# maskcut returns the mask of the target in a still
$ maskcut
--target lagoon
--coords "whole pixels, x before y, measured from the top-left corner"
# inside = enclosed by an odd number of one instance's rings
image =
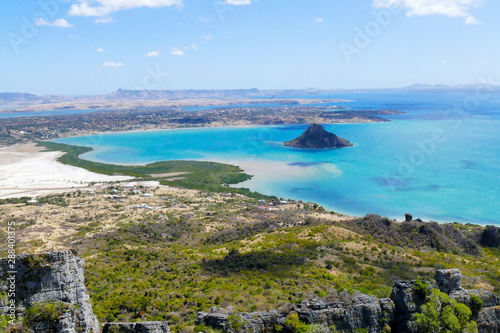
[[[360,109],[397,109],[408,114],[391,116],[389,123],[325,125],[325,129],[351,141],[355,146],[351,148],[319,150],[303,150],[284,147],[281,142],[298,137],[309,125],[290,125],[186,129],[104,134],[55,140],[64,143],[94,147],[94,151],[80,157],[101,162],[123,164],[139,164],[173,159],[218,161],[239,165],[255,178],[237,185],[266,194],[318,203],[329,209],[346,214],[361,215],[374,213],[400,219],[408,212],[416,218],[446,222],[453,221],[500,225],[500,217],[496,213],[500,207],[500,169],[499,165],[500,151],[498,130],[500,123],[500,95],[496,94],[480,99],[472,94],[445,94],[367,93],[318,96],[313,98],[343,98],[355,101],[335,104]]]

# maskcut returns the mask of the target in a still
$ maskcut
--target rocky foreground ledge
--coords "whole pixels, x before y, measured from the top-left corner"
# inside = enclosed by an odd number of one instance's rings
[[[166,322],[116,323],[105,323],[101,326],[94,315],[84,283],[83,269],[85,262],[68,251],[55,251],[42,254],[19,255],[15,257],[15,265],[8,259],[0,259],[0,315],[9,320],[13,318],[18,328],[22,326],[21,332],[90,333],[163,333],[170,332]],[[416,281],[397,281],[394,286],[390,298],[381,299],[363,294],[352,295],[341,302],[327,303],[320,301],[307,301],[298,304],[288,311],[273,311],[232,314],[218,308],[212,308],[210,313],[198,312],[197,323],[227,332],[272,332],[276,325],[282,325],[291,312],[295,312],[300,320],[308,324],[335,325],[338,332],[362,332],[373,333],[382,332],[390,327],[392,332],[418,333],[412,323],[413,315],[419,312],[425,301]],[[481,300],[483,306],[474,316],[480,333],[500,332],[500,298],[491,292],[482,290],[466,290],[461,287],[461,273],[455,269],[449,270],[438,270],[436,274],[436,287],[451,298],[470,307],[475,296]],[[242,328],[235,331],[231,324],[236,318]],[[427,283],[428,289],[435,286]],[[11,277],[15,275],[15,285]],[[11,291],[14,284],[15,292]]]
[[[333,324],[338,332],[364,332],[371,333],[386,332],[389,326],[390,332],[403,333],[419,333],[413,324],[412,318],[414,314],[420,312],[421,308],[425,301],[425,297],[419,293],[416,287],[416,281],[396,281],[393,289],[390,298],[378,298],[362,294],[356,295],[344,302],[328,303],[321,301],[308,301],[297,304],[292,310],[286,312],[274,311],[246,313],[238,314],[240,322],[250,332],[266,332],[276,325],[283,325],[288,316],[292,312],[296,312],[300,320],[308,324],[319,324],[329,328]],[[476,321],[479,333],[500,333],[500,298],[491,292],[482,290],[466,290],[461,287],[461,273],[456,269],[450,270],[437,270],[436,275],[436,284],[440,291],[459,302],[471,307],[473,294],[477,296],[483,303],[482,309],[471,319]],[[197,317],[197,323],[225,331],[231,325],[230,321],[234,319],[234,315],[224,313],[224,309],[212,308],[210,313],[200,312]],[[422,281],[429,289],[437,287],[426,281]]]
[[[113,333],[163,333],[170,332],[166,324],[161,322],[125,323],[104,324],[102,328],[93,312],[84,283],[84,260],[67,251],[55,251],[41,254],[17,255],[14,260],[0,259],[0,316],[4,316],[8,321],[16,323],[16,332],[49,333],[98,333],[102,332]],[[11,277],[15,277],[15,282]]]

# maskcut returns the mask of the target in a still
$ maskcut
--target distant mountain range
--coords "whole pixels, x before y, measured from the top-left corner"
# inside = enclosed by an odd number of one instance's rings
[[[10,92],[0,93],[0,106],[7,107],[16,107],[68,102],[94,102],[143,101],[166,100],[198,99],[248,98],[284,98],[304,96],[311,96],[344,93],[369,92],[403,92],[426,93],[475,93],[479,88],[483,92],[500,92],[500,85],[494,85],[476,84],[449,86],[447,85],[434,85],[416,84],[411,86],[400,88],[376,89],[332,89],[324,90],[311,88],[298,90],[260,90],[255,88],[251,89],[215,90],[124,90],[120,89],[109,94],[103,95],[72,97],[68,96],[52,95],[39,96],[27,93],[14,93]]]

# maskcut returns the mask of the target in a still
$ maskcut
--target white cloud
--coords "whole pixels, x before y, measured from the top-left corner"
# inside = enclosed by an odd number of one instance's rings
[[[102,24],[111,23],[113,22],[113,18],[110,16],[103,16],[105,17],[101,17],[95,20],[95,23],[99,24],[102,23]]]
[[[313,22],[314,21],[316,23],[324,23],[324,19],[322,18],[314,18]]]
[[[96,51],[96,52],[101,53],[105,52],[106,51],[102,48],[98,48]]]
[[[191,46],[192,49],[194,50],[198,50],[199,49],[198,45],[197,45],[193,43]]]
[[[106,62],[101,66],[106,67],[119,67],[123,66],[123,63],[119,62]]]
[[[70,7],[69,14],[75,16],[84,16],[88,17],[92,16],[103,17],[103,16],[107,17],[113,13],[119,11],[142,7],[157,8],[168,6],[183,6],[183,0],[79,0],[80,4],[74,4]],[[90,4],[95,2],[99,3],[95,7]]]
[[[201,16],[199,17],[199,21],[205,23],[209,23],[213,21],[211,18],[208,18]]]
[[[210,34],[211,35],[208,35],[204,37],[206,40],[210,40],[214,38],[214,36]]]
[[[470,16],[465,19],[465,23],[469,25],[479,25],[482,24],[478,21],[477,20],[474,16]]]
[[[184,55],[184,51],[176,47],[174,47],[170,49],[170,53],[173,55],[178,56],[182,56]]]
[[[450,62],[447,60],[442,60],[442,62],[441,60],[442,64],[447,64]]]
[[[161,51],[152,51],[148,53],[144,56],[151,57],[155,57],[160,55]]]
[[[46,22],[44,18],[40,17],[35,22],[36,25],[39,26],[48,26],[55,27],[68,28],[73,27],[73,25],[69,23],[64,19],[60,18],[61,19],[57,19],[52,22]]]
[[[444,15],[450,17],[465,17],[465,23],[468,24],[480,24],[479,23],[474,16],[470,15],[469,11],[471,8],[478,7],[482,4],[482,0],[373,0],[373,6],[379,8],[389,8],[393,7],[400,8],[406,8],[408,16],[421,16],[437,14],[438,15]]]
[[[220,2],[223,4],[232,5],[249,5],[251,4],[251,0],[226,0],[224,2]]]

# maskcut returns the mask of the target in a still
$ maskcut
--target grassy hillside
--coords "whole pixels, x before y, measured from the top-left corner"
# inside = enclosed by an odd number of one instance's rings
[[[53,198],[40,207],[21,203],[6,203],[0,206],[0,213],[8,217],[1,222],[16,221],[19,229],[18,252],[30,252],[62,247],[73,249],[86,260],[86,283],[94,309],[100,321],[168,320],[174,332],[191,331],[198,311],[208,311],[211,306],[229,307],[236,311],[250,311],[283,308],[306,299],[318,298],[332,301],[349,298],[352,293],[361,292],[381,297],[389,296],[394,280],[409,279],[432,280],[436,268],[459,268],[466,277],[463,282],[465,288],[484,288],[500,292],[500,249],[481,247],[477,241],[485,227],[456,224],[438,225],[422,222],[400,223],[373,215],[351,220],[310,204],[295,202],[272,210],[262,209],[256,199],[239,196],[231,197],[213,193],[168,188],[150,189],[155,197],[128,196],[125,202],[106,200],[111,189],[94,195],[75,193],[63,195],[64,205],[54,205],[59,201]],[[152,210],[134,210],[129,207],[138,203],[146,203],[152,206],[161,204],[163,208]],[[463,240],[468,240],[475,250],[461,249]],[[37,216],[46,216],[50,215],[45,222]],[[0,233],[1,240],[7,236]]]

